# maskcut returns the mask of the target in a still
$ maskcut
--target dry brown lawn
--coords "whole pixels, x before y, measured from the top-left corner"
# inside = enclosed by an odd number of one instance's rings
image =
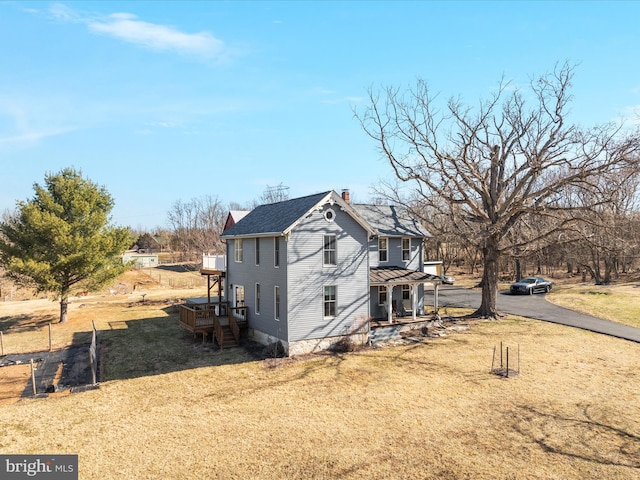
[[[620,323],[640,328],[640,280],[628,282],[597,286],[592,284],[563,285],[553,291],[547,298],[552,302],[561,306]]]
[[[101,389],[48,399],[26,399],[0,407],[0,451],[4,453],[78,453],[81,479],[200,479],[207,478],[306,479],[363,478],[480,479],[636,479],[640,477],[640,344],[546,323],[510,317],[497,322],[471,322],[469,330],[437,339],[418,338],[405,344],[364,350],[342,355],[318,354],[296,359],[258,360],[242,349],[219,351],[180,331],[170,303],[159,295],[142,303],[133,298],[98,299],[71,313],[78,330],[86,332],[92,318],[98,324],[104,344]],[[493,348],[500,343],[520,350],[521,374],[505,380],[490,373]],[[0,319],[6,316],[0,304]]]

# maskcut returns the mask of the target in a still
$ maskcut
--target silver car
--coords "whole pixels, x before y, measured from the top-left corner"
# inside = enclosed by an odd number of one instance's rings
[[[511,294],[531,294],[540,292],[547,293],[551,290],[552,282],[546,280],[540,277],[528,277],[522,279],[515,283],[511,284],[510,289]]]

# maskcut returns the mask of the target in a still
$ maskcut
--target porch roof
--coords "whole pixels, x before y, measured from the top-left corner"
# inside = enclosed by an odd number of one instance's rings
[[[400,267],[388,266],[390,267],[375,267],[370,269],[370,284],[373,286],[392,284],[402,284],[441,283],[441,277],[431,274],[407,269]]]

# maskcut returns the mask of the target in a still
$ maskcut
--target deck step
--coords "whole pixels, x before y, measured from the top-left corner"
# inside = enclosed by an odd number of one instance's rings
[[[223,343],[220,348],[228,348],[236,346],[238,346],[238,342],[236,341],[232,331],[230,327],[228,325],[224,325],[223,327],[222,325],[223,339],[224,337]]]

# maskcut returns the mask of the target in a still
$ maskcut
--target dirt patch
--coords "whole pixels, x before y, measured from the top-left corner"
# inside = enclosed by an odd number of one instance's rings
[[[47,396],[52,394],[67,393],[83,389],[93,384],[93,378],[89,353],[89,345],[81,345],[50,352],[37,352],[25,354],[7,355],[0,359],[0,404],[15,402],[22,398]],[[36,391],[34,395],[31,372],[31,363],[32,359],[35,369],[35,375]]]

